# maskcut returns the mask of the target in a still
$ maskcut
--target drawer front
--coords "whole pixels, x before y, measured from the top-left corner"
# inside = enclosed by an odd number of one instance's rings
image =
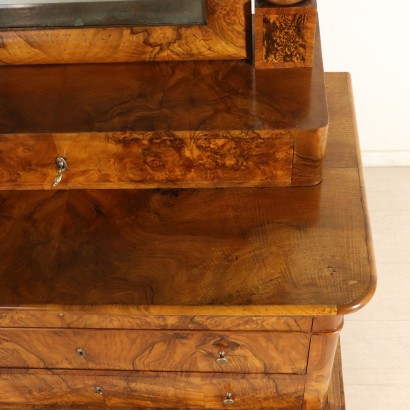
[[[14,329],[0,329],[0,368],[27,368],[101,369],[161,371],[186,371],[248,373],[282,373],[305,374],[310,335],[306,333],[280,332],[183,332],[157,331],[68,329]]]
[[[226,186],[234,185],[255,186],[263,185],[272,186],[281,186],[290,185],[291,181],[294,140],[281,134],[265,131],[263,136],[252,131],[247,132],[234,131],[221,133],[163,132],[101,134],[9,135],[0,136],[0,189],[65,189],[132,188]],[[66,160],[68,167],[57,186],[53,186],[57,173],[56,157],[62,157]]]
[[[29,189],[42,188],[43,185],[51,186],[56,173],[56,168],[55,161],[59,154],[52,137],[48,135],[40,135],[36,137],[29,137],[22,135],[4,135],[0,137],[0,185],[1,189]]]
[[[75,405],[91,405],[112,407],[133,406],[140,408],[178,408],[223,409],[231,407],[237,409],[268,409],[301,410],[305,376],[289,375],[245,375],[223,374],[218,375],[194,373],[175,373],[123,372],[100,374],[96,372],[52,372],[28,371],[24,373],[0,373],[0,404],[8,404]],[[224,400],[232,396],[233,404]]]

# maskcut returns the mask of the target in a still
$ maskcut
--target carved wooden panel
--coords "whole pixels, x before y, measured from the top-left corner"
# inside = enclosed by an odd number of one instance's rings
[[[0,64],[50,64],[100,62],[162,61],[210,59],[244,59],[248,57],[247,43],[250,32],[248,25],[251,13],[249,0],[207,0],[207,24],[190,26],[153,26],[56,29],[16,30],[0,30]]]
[[[315,39],[317,15],[316,0],[307,0],[292,7],[276,6],[261,0],[257,4],[255,15],[255,63],[257,67],[264,68],[282,68],[305,67],[312,67]]]

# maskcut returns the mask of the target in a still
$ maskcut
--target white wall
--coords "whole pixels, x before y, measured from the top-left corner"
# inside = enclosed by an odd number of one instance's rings
[[[364,165],[410,165],[410,0],[318,0],[318,5],[325,67],[325,71],[349,71],[352,75],[358,124]]]

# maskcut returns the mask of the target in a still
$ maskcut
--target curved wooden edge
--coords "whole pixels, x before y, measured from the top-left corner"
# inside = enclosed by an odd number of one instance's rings
[[[341,352],[340,345],[340,340],[338,344],[333,367],[331,380],[329,384],[328,395],[328,410],[346,410],[345,405],[344,388],[342,368]]]
[[[93,305],[74,306],[60,305],[20,305],[0,308],[0,315],[12,311],[28,311],[38,313],[45,312],[63,315],[70,312],[83,313],[91,313],[95,315],[123,314],[126,315],[132,314],[139,315],[190,315],[197,316],[204,315],[227,316],[250,315],[260,316],[263,315],[286,316],[332,316],[337,315],[337,307],[330,305],[273,305],[239,306],[221,306],[217,305],[209,306],[150,306],[146,305],[138,306],[101,305],[97,306]]]
[[[328,116],[327,121],[319,128],[312,130],[305,130],[301,132],[296,132],[295,136],[294,155],[292,171],[292,186],[315,186],[322,182],[323,170],[323,160],[325,156],[329,124]]]
[[[368,258],[370,269],[370,276],[368,286],[366,292],[359,298],[346,305],[337,306],[337,314],[348,314],[356,312],[366,306],[372,298],[376,290],[377,282],[377,275],[375,258],[370,221],[369,220],[367,201],[365,189],[362,163],[360,147],[354,103],[352,87],[352,81],[350,73],[345,73],[345,77],[350,97],[350,107],[352,123],[352,127],[354,131],[354,135],[356,150],[357,167],[359,175],[361,194],[362,207],[364,212],[366,239],[368,254]]]
[[[313,322],[311,332],[314,335],[330,336],[339,334],[342,330],[344,326],[344,315],[339,315],[337,316],[318,316],[313,319]]]

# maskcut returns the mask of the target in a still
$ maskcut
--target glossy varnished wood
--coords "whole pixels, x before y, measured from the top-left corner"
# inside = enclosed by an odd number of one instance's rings
[[[127,133],[117,133],[113,135],[96,134],[52,135],[11,135],[0,137],[0,189],[51,189],[56,173],[55,159],[61,155],[66,159],[68,167],[58,188],[62,189],[117,188],[193,187],[236,186],[289,186],[292,182],[292,172],[294,157],[294,138],[274,132],[227,132],[221,136],[217,133],[188,133],[158,132],[133,134]],[[321,175],[319,171],[313,178],[311,173],[302,176],[311,184]]]
[[[231,392],[235,399],[235,407],[243,410],[251,408],[291,410],[300,409],[302,404],[304,380],[305,376],[289,375],[239,375],[227,374],[124,372],[89,372],[33,370],[29,371],[0,369],[0,390],[2,394],[0,403],[9,404],[27,404],[38,403],[42,405],[93,405],[110,407],[133,406],[137,408],[176,408],[227,409],[223,402],[227,392]],[[96,386],[104,388],[104,394],[96,393]]]
[[[281,5],[272,5],[269,1],[257,0],[255,8],[255,47],[254,51],[255,59],[255,65],[259,68],[280,68],[311,67],[313,64],[313,59],[315,44],[315,35],[317,27],[317,7],[316,0],[305,0],[289,7],[289,4]]]
[[[332,373],[332,377],[329,384],[328,397],[328,406],[329,410],[346,410],[345,401],[345,397],[343,379],[342,365],[340,343],[336,352]]]
[[[363,222],[357,211],[360,207],[360,192],[355,185],[357,174],[350,170],[334,169],[324,174],[328,182],[310,190],[282,189],[276,191],[263,189],[250,191],[235,189],[228,191],[120,191],[4,192],[0,194],[3,219],[1,235],[1,298],[3,305],[30,304],[59,304],[66,305],[101,304],[182,306],[254,306],[270,304],[329,305],[349,303],[367,293],[369,284],[366,240]],[[316,286],[319,277],[324,286]],[[325,214],[320,212],[322,206],[327,209]],[[353,249],[357,258],[350,255]],[[286,268],[291,260],[292,268]]]
[[[202,309],[208,311],[208,315],[183,315],[176,308],[174,314],[150,314],[149,307],[119,306],[80,306],[76,307],[66,306],[49,306],[37,307],[33,306],[29,309],[13,308],[2,308],[0,312],[0,327],[15,327],[24,328],[28,327],[49,328],[89,328],[122,329],[205,330],[221,330],[234,329],[240,331],[255,331],[310,332],[312,324],[312,318],[305,316],[301,317],[295,316],[252,315],[242,314],[238,316],[230,315],[221,315],[214,308],[214,315],[209,314],[213,309],[207,308]],[[284,311],[284,306],[277,307],[277,313]],[[290,305],[287,309],[289,315],[293,314]],[[312,312],[307,307],[305,314]],[[260,309],[256,309],[254,313],[260,313]],[[300,306],[294,309],[300,311]],[[169,307],[163,309],[169,311]]]
[[[247,48],[248,36],[251,31],[249,26],[250,0],[207,0],[207,24],[194,26],[173,26],[77,28],[63,29],[7,30],[0,31],[0,64],[49,64],[147,61],[164,61],[210,59],[245,59],[251,54]]]
[[[333,364],[344,313],[356,310],[368,301],[374,290],[375,276],[357,155],[348,75],[328,75],[331,120],[329,152],[325,162],[325,180],[315,188],[125,191],[2,192],[0,199],[3,232],[1,257],[6,267],[0,274],[3,305],[0,316],[0,325],[13,327],[2,330],[2,366],[10,366],[0,370],[0,400],[5,408],[27,408],[95,406],[153,408],[215,408],[222,408],[226,392],[234,393],[235,407],[298,410],[341,409],[343,405],[340,373]],[[118,362],[126,369],[130,361],[128,341],[141,353],[134,354],[132,363],[145,366],[170,357],[160,347],[173,343],[172,367],[179,370],[192,369],[182,358],[213,357],[216,339],[220,340],[222,335],[233,356],[240,351],[247,359],[244,367],[241,358],[234,362],[236,369],[254,374],[217,373],[153,372],[128,372],[107,370]],[[276,332],[255,332],[261,330],[278,330],[280,336],[272,350],[279,363],[271,371],[296,371],[279,352],[292,349],[297,340],[309,340],[309,354],[303,361],[307,375],[261,374],[262,368],[254,365],[263,362],[269,369],[269,352],[262,345]],[[71,360],[72,353],[64,354],[59,350],[73,344],[84,349],[84,356]],[[107,354],[94,342],[96,333],[102,336],[104,346],[122,345]],[[76,367],[72,370],[10,368],[15,366]],[[174,348],[189,339],[191,334],[196,350]],[[205,330],[237,327],[243,331],[224,332]],[[58,348],[46,355],[50,339]],[[96,370],[106,360],[105,371]],[[144,337],[150,348],[144,351]],[[288,315],[308,315],[305,319]]]
[[[127,370],[228,373],[282,373],[305,374],[311,333],[277,332],[218,332],[133,330],[73,329],[31,329],[7,328],[0,330],[0,368],[90,369],[109,370]],[[217,360],[220,356],[222,351],[227,363],[220,364]]]
[[[303,410],[323,410],[327,408],[328,402],[328,394],[330,381],[331,381],[335,355],[339,339],[339,334],[343,326],[343,316],[336,316],[334,317],[319,317],[314,319],[311,338],[308,364],[306,385],[305,386]]]
[[[351,117],[331,129],[330,152],[327,158],[323,184],[312,188],[198,190],[14,192],[1,192],[0,197],[2,220],[0,294],[3,306],[55,306],[114,305],[113,314],[121,306],[137,305],[152,314],[247,314],[335,314],[337,310],[346,312],[366,303],[374,291],[374,273],[369,252],[368,230],[363,209],[361,189],[353,138],[353,123]],[[341,74],[328,77],[331,114],[351,110],[347,89],[348,76]],[[343,167],[337,151],[343,151],[346,158]]]
[[[218,61],[120,64],[0,67],[0,134],[59,134],[132,132],[187,131],[205,132],[222,131],[317,129],[327,125],[328,120],[322,62],[319,54],[314,69],[294,70],[255,70],[251,63],[243,61]]]
[[[152,63],[148,64],[63,66],[43,67],[0,67],[0,189],[51,189],[56,172],[55,157],[62,156],[68,161],[68,169],[57,189],[144,188],[173,187],[282,186],[305,186],[320,183],[322,176],[322,164],[325,151],[328,117],[319,42],[315,68],[303,70],[256,70],[251,63],[240,61]]]

